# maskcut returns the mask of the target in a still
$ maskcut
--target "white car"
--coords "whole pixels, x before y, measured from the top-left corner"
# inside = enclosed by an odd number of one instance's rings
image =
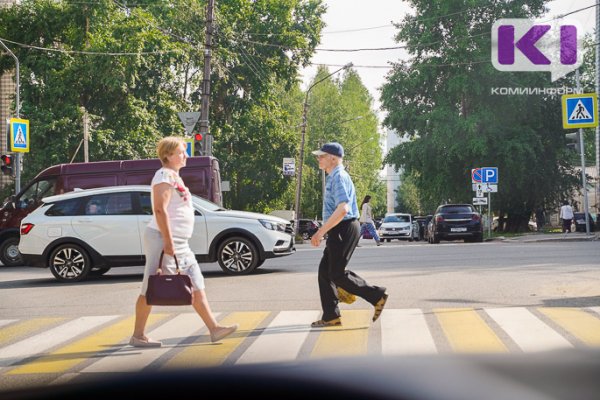
[[[410,241],[414,240],[415,236],[413,225],[412,215],[404,213],[387,213],[379,229],[379,236],[382,241],[386,240],[389,242],[393,239],[407,239]],[[418,235],[417,231],[415,235]]]
[[[76,191],[44,198],[41,206],[21,221],[19,250],[23,255],[26,265],[37,267],[48,267],[59,281],[80,281],[91,275],[101,275],[113,267],[143,265],[145,260],[142,244],[143,231],[152,218],[151,195],[151,186],[120,186]],[[261,265],[266,259],[293,254],[295,250],[292,227],[289,221],[269,215],[225,209],[209,201],[193,195],[192,200],[196,215],[194,233],[189,243],[199,262],[218,262],[223,271],[233,275],[248,274]]]

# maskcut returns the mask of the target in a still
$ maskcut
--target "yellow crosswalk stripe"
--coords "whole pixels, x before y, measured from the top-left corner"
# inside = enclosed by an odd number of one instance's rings
[[[483,319],[479,316],[475,310],[468,308],[456,308],[452,309],[436,309],[434,312],[448,340],[454,351],[461,352],[508,352],[507,348]]]
[[[341,356],[354,356],[367,354],[369,329],[373,315],[373,310],[342,310],[341,317],[343,325],[338,327],[323,328],[316,342],[311,355],[312,358],[334,357]]]
[[[134,318],[133,316],[115,323],[103,329],[96,333],[78,340],[59,349],[47,355],[42,356],[8,372],[10,375],[21,374],[44,373],[62,373],[67,371],[83,361],[96,356],[100,353],[113,350],[113,347],[121,343],[129,337],[133,330]],[[148,320],[148,327],[167,317],[167,314],[151,314]]]
[[[36,332],[65,319],[63,318],[34,318],[36,319],[27,320],[15,323],[15,324],[0,328],[0,346],[18,337],[24,336],[26,334]]]
[[[562,327],[571,333],[581,341],[590,346],[600,346],[600,319],[580,309],[556,307],[554,308],[539,308],[540,311]]]
[[[235,323],[239,323],[239,328],[237,332],[217,343],[211,343],[208,334],[202,336],[198,342],[189,345],[167,362],[164,368],[180,368],[221,365],[227,358],[261,323],[271,312],[234,312],[218,322],[223,325],[230,325]]]

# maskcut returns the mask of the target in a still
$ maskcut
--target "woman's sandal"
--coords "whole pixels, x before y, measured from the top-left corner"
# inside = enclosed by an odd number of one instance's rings
[[[388,294],[384,292],[384,294],[380,300],[376,303],[375,308],[374,315],[372,320],[374,322],[378,319],[382,312],[386,303],[388,298]]]

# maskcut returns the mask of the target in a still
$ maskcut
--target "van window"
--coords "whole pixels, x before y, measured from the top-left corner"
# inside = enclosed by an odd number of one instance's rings
[[[45,197],[51,196],[55,194],[55,187],[56,179],[49,179],[45,180],[41,180],[34,183],[24,191],[16,201],[15,203],[17,208],[25,208],[36,205],[40,203],[42,198]]]

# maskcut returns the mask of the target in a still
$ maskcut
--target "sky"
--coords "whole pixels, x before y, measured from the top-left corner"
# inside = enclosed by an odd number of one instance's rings
[[[407,59],[407,53],[400,49],[377,51],[366,51],[344,52],[327,50],[377,48],[398,46],[403,45],[394,41],[396,30],[392,23],[401,21],[404,15],[412,11],[407,2],[398,0],[325,0],[328,10],[324,16],[326,26],[322,34],[322,39],[317,51],[311,61],[314,65],[301,71],[305,89],[316,74],[317,64],[326,64],[332,72],[351,61],[373,98],[375,111],[379,109],[379,88],[385,81],[386,74],[390,71],[389,62]],[[594,5],[597,0],[555,0],[548,3],[550,10],[547,16],[553,17]],[[569,18],[577,19],[585,32],[592,32],[595,22],[595,7],[570,15]]]

